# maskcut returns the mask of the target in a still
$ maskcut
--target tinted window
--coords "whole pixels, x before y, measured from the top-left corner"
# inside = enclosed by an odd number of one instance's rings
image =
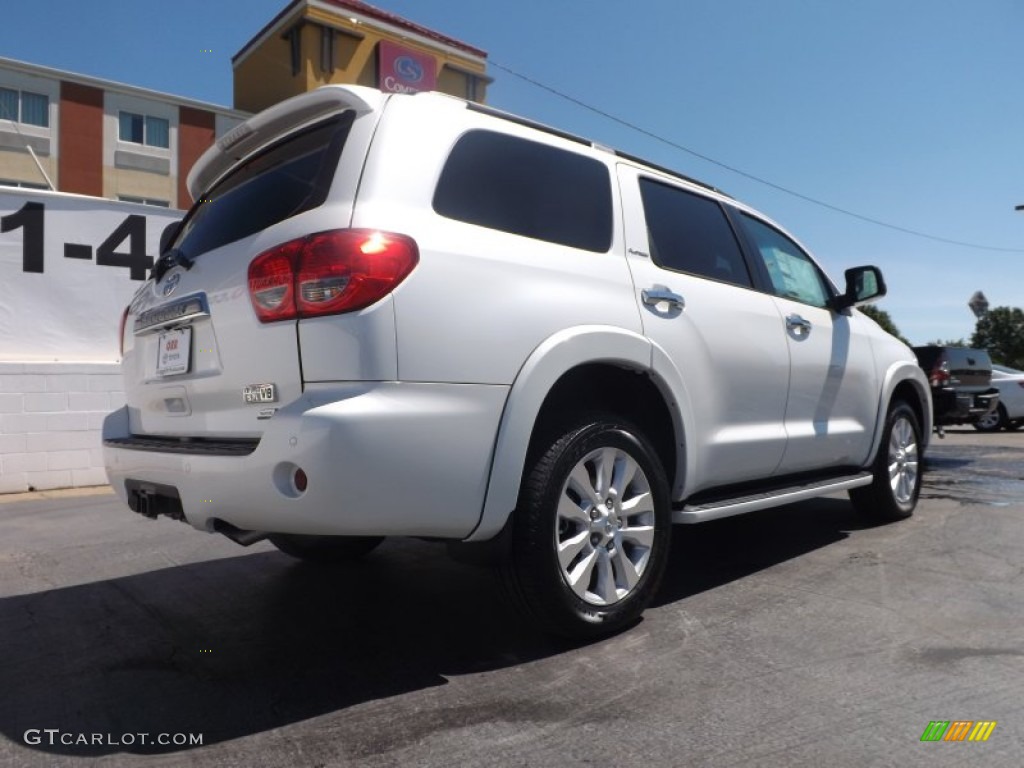
[[[594,159],[505,134],[479,130],[467,133],[456,143],[441,175],[433,202],[435,211],[445,217],[532,238],[597,252],[610,249],[612,233],[612,205],[609,173],[606,166]]]
[[[288,138],[246,161],[200,198],[184,220],[182,232],[174,246],[188,256],[194,256],[248,236],[279,222],[321,205],[325,199],[346,137],[353,120],[353,113],[345,113]]]
[[[643,178],[640,182],[652,260],[661,267],[748,287],[753,285],[736,238],[722,208],[716,201],[671,186]]]
[[[919,364],[922,368],[928,369],[932,368],[939,358],[942,348],[937,346],[928,346],[926,347],[914,347],[913,350],[918,360]]]
[[[776,295],[819,307],[824,307],[831,295],[824,278],[808,255],[790,239],[777,230],[743,213],[741,221],[765,266]]]

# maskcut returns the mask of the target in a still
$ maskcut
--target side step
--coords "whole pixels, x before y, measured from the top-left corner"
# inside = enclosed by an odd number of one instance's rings
[[[873,477],[870,472],[861,472],[857,474],[804,483],[736,497],[685,505],[680,509],[673,509],[673,522],[687,524],[707,521],[787,504],[806,499],[813,498],[870,484]]]

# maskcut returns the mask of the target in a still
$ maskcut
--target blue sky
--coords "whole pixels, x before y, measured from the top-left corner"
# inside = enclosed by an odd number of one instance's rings
[[[488,51],[491,60],[668,140],[751,175],[868,218],[972,246],[952,245],[881,227],[792,196],[641,134],[493,67],[488,103],[598,140],[707,181],[774,218],[811,249],[838,283],[846,267],[868,262],[882,266],[890,294],[879,303],[914,343],[970,336],[975,322],[966,304],[974,290],[983,290],[993,306],[1024,306],[1024,214],[1013,207],[1024,202],[1024,4],[1016,0],[634,0],[628,3],[605,0],[377,0],[376,5]],[[4,3],[0,55],[225,105],[232,104],[230,57],[286,4],[288,0],[33,0]]]

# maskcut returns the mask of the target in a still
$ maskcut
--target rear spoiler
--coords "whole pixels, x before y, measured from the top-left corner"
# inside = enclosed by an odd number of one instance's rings
[[[245,157],[295,130],[320,119],[345,110],[354,110],[357,115],[371,112],[383,105],[388,96],[375,89],[359,86],[325,86],[283,101],[251,117],[223,135],[200,157],[188,174],[187,186],[192,199],[197,199],[236,164]]]

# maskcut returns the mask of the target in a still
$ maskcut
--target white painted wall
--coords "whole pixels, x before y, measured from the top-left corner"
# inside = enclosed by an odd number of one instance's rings
[[[16,216],[28,201],[44,205],[44,272],[34,273],[24,271],[24,226],[0,234],[0,493],[106,484],[100,440],[103,417],[124,404],[117,335],[121,312],[143,281],[131,279],[128,268],[96,264],[96,249],[130,215],[146,217],[146,254],[155,256],[163,227],[184,215],[178,211],[60,193],[0,189],[0,217]],[[92,246],[92,259],[69,258],[64,254],[67,243]]]
[[[103,467],[100,434],[103,419],[111,411],[124,405],[124,398],[119,365],[115,363],[20,363],[0,362],[0,493],[7,493],[105,484],[107,480]]]

